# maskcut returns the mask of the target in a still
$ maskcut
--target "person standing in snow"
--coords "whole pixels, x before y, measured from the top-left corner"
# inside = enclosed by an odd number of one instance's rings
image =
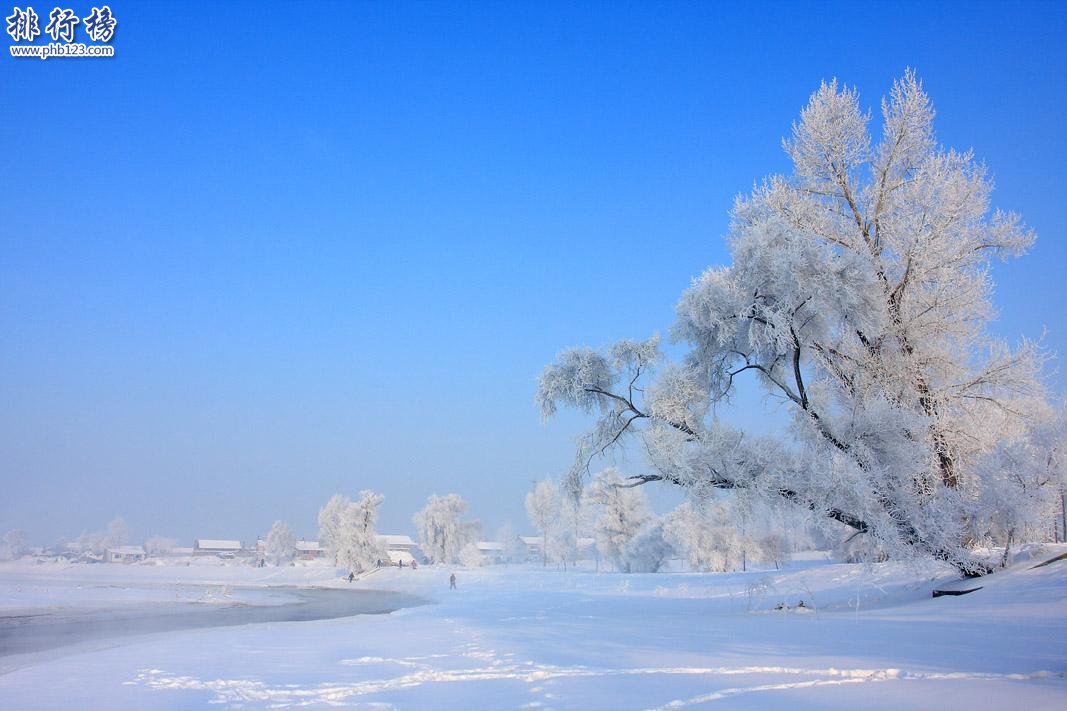
[[[354,579],[354,573],[350,572],[349,576],[348,577],[349,583],[352,583]]]
[[[456,577],[454,573],[452,573],[450,577],[450,589],[456,589]]]

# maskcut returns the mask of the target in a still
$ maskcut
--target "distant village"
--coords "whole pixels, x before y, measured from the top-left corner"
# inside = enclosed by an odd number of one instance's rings
[[[266,540],[259,537],[253,544],[235,539],[195,539],[191,547],[150,545],[120,545],[108,547],[99,553],[85,550],[76,542],[68,542],[30,551],[38,563],[65,562],[126,564],[165,562],[189,562],[193,559],[214,559],[239,562],[251,565],[264,565],[268,559]],[[476,547],[481,556],[480,565],[492,565],[543,560],[543,536],[517,536],[516,546],[507,546],[502,541],[476,541]],[[413,563],[422,564],[431,562],[410,536],[405,534],[378,534],[375,539],[388,555],[388,560],[382,560],[382,565],[409,566]],[[326,551],[317,540],[296,540],[292,558],[293,563],[326,560]],[[583,558],[593,559],[597,556],[594,538],[581,538],[578,545]]]

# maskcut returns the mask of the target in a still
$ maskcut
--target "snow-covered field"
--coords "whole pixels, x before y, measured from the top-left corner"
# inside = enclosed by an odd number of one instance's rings
[[[0,709],[100,708],[292,708],[296,707],[637,709],[701,707],[764,708],[1067,708],[1067,560],[1032,569],[1034,562],[1067,550],[1049,545],[1039,557],[977,582],[984,589],[966,596],[930,599],[934,587],[968,587],[941,569],[919,573],[890,563],[867,568],[815,560],[798,562],[783,572],[630,575],[548,571],[520,566],[457,570],[458,590],[448,590],[449,569],[385,570],[370,575],[350,587],[411,592],[435,603],[391,613],[309,622],[268,623],[143,635],[32,655],[0,655]],[[0,565],[0,616],[122,607],[150,606],[185,594],[184,602],[279,604],[291,599],[278,585],[349,587],[328,568],[173,567]]]

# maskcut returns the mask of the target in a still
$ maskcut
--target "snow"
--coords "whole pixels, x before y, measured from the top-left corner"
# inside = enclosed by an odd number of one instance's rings
[[[391,613],[312,622],[272,623],[146,635],[90,651],[58,650],[31,662],[0,656],[0,707],[16,709],[68,708],[81,700],[99,708],[426,708],[666,709],[720,706],[724,708],[1000,708],[1055,709],[1067,707],[1067,560],[1034,569],[1034,563],[1067,551],[1067,546],[1048,546],[1034,558],[977,581],[961,581],[945,568],[918,570],[891,563],[870,566],[835,564],[818,555],[794,561],[788,570],[714,574],[558,572],[538,566],[430,567],[373,571],[350,587],[415,593],[435,603]],[[349,587],[329,565],[291,567],[46,565],[0,565],[0,609],[107,601],[149,604],[157,595],[196,583],[228,585],[256,605],[256,591],[268,596],[276,585]],[[960,597],[931,598],[932,589],[978,586],[983,590]],[[450,573],[457,573],[458,590],[447,589]]]

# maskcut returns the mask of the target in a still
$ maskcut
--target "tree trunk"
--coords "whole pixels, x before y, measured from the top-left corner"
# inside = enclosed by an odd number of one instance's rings
[[[1006,568],[1009,562],[1010,552],[1014,531],[1014,527],[1008,531],[1003,557],[1002,555],[1001,567]]]
[[[1067,492],[1061,492],[1061,499],[1062,535],[1061,541],[1067,542]]]

